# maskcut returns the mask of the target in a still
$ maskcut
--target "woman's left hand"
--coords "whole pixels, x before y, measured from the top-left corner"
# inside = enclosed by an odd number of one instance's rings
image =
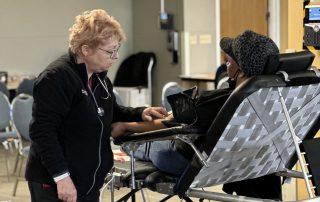
[[[149,107],[145,109],[142,113],[142,119],[145,121],[153,121],[151,120],[156,119],[165,118],[167,116],[167,112],[165,108],[163,107]]]

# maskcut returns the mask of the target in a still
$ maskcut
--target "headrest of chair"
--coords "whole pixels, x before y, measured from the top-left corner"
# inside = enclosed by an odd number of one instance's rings
[[[308,69],[311,65],[313,61],[315,56],[312,52],[308,51],[300,51],[302,52],[289,53],[285,53],[277,55],[271,55],[268,60],[264,71],[264,74],[274,74],[279,71],[284,71],[287,73],[292,73],[304,71]]]
[[[287,73],[291,73],[303,71],[307,70],[311,65],[313,62],[315,56],[312,52],[308,51],[302,51],[300,52],[292,53],[288,53],[280,54],[279,57],[279,66],[278,71],[284,71]]]

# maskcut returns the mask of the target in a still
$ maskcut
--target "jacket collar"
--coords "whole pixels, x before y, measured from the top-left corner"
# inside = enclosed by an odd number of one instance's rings
[[[84,84],[87,84],[88,80],[87,70],[86,69],[86,65],[83,63],[79,63],[79,65],[76,61],[76,56],[69,48],[68,53],[70,58],[71,64],[72,62],[72,67],[79,75],[81,79]],[[96,73],[99,77],[100,79],[104,80],[107,75],[107,71],[103,71],[105,72]]]

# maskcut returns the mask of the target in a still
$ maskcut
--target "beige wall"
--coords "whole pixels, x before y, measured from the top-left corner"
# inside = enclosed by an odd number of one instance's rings
[[[167,49],[167,31],[159,29],[158,16],[160,9],[160,0],[133,0],[133,40],[134,41],[133,48],[134,52],[145,51],[151,51],[155,53],[157,58],[157,63],[155,68],[153,72],[154,73],[153,80],[153,105],[159,105],[161,98],[161,91],[164,84],[170,81],[175,81],[179,82],[178,74],[180,76],[181,68],[181,58],[179,57],[179,64],[172,64],[172,54]],[[182,29],[183,24],[182,19],[183,10],[182,7],[182,0],[176,0],[172,1],[165,1],[165,10],[169,13],[174,14],[174,26],[176,30],[180,32]]]
[[[303,19],[304,15],[303,6],[303,2],[300,0],[282,0],[281,3],[281,52],[284,52],[289,49],[300,51],[302,50],[303,36]]]
[[[189,58],[185,58],[186,62],[183,67],[183,73],[187,74],[208,73],[213,73],[216,68],[216,52],[221,50],[216,50],[215,15],[215,0],[203,0],[199,1],[191,0],[183,0],[184,8],[184,21],[184,32],[189,38],[185,36],[184,40],[188,40],[183,43],[189,43],[187,51],[190,51],[186,54],[190,57]],[[189,70],[185,69],[189,67]]]
[[[0,25],[1,29],[0,34],[0,70],[5,70],[11,74],[37,74],[46,67],[46,65],[60,55],[66,52],[68,47],[68,29],[73,23],[75,16],[86,10],[98,8],[105,9],[121,23],[127,35],[128,39],[126,43],[122,46],[120,52],[121,56],[120,60],[132,52],[132,0],[126,0],[56,0],[52,1],[34,0],[1,0],[0,13]],[[109,77],[113,78],[114,73],[118,65],[116,64],[110,71]]]

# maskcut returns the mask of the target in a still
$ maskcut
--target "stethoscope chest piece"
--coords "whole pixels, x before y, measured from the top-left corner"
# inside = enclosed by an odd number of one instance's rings
[[[105,113],[103,108],[99,107],[98,106],[97,111],[98,115],[102,117],[103,115],[104,117],[104,113]]]
[[[90,86],[88,86],[89,90],[91,94],[95,104],[97,108],[97,113],[100,117],[104,116],[105,112],[103,108],[98,106],[98,104],[93,92],[92,91]],[[111,97],[106,84],[104,81],[104,84],[96,73],[96,75],[100,83],[108,95],[106,99],[109,99],[107,98]]]

